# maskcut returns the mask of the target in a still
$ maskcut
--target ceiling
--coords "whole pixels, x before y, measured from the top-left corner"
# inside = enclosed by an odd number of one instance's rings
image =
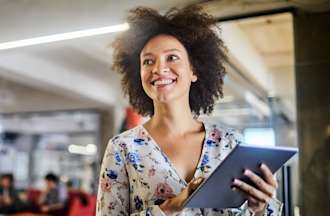
[[[8,99],[0,101],[0,113],[89,108],[101,108],[106,109],[111,106],[122,107],[128,105],[120,90],[120,77],[110,69],[112,51],[109,46],[116,33],[46,44],[0,51],[0,96]],[[230,58],[227,66],[229,71],[225,86],[226,99],[219,102],[215,115],[223,113],[225,108],[235,110],[227,113],[228,121],[238,116],[241,120],[246,116],[262,119],[267,115],[262,112],[262,103],[267,104],[267,97],[276,97],[281,99],[281,108],[294,122],[295,110],[293,38],[292,16],[288,13],[268,16],[264,16],[221,23],[222,30],[221,34],[228,48]],[[163,1],[112,1],[98,0],[92,1],[84,0],[56,1],[28,0],[22,1],[0,0],[0,43],[52,34],[106,26],[123,23],[128,10],[139,5],[147,6],[163,11],[175,6],[180,7],[185,5],[199,3],[209,12],[219,17],[227,17],[239,14],[243,6],[248,10],[259,10],[267,7],[287,7],[291,1],[272,1],[274,4],[266,4],[267,1],[203,1],[183,0],[178,4],[175,0]],[[305,4],[311,4],[311,1],[295,1],[295,6]],[[247,100],[247,91],[253,95],[255,99]]]

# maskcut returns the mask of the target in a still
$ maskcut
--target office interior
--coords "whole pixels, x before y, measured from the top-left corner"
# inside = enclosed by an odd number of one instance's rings
[[[112,52],[111,43],[118,33],[114,31],[96,32],[102,28],[123,24],[128,10],[137,6],[147,6],[161,11],[198,3],[209,13],[217,17],[221,36],[228,50],[228,58],[225,63],[227,71],[224,87],[224,98],[216,102],[214,111],[210,116],[200,115],[203,120],[238,129],[244,137],[244,142],[251,145],[297,147],[300,152],[276,173],[280,185],[275,196],[284,203],[283,215],[330,215],[329,207],[324,204],[330,201],[329,184],[326,179],[330,168],[329,159],[321,153],[329,150],[330,122],[329,73],[328,68],[329,64],[330,13],[327,1],[316,0],[278,1],[251,0],[229,1],[200,1],[196,0],[168,1],[89,1],[85,0],[59,1],[5,1],[0,2],[0,174],[11,173],[15,178],[15,186],[24,200],[35,199],[34,195],[45,188],[44,176],[48,173],[55,173],[61,182],[75,193],[82,193],[88,197],[92,210],[87,215],[94,215],[100,164],[109,138],[123,130],[130,117],[141,123],[147,119],[132,114],[127,98],[122,95],[119,75],[110,68]],[[25,39],[36,39],[91,29],[91,34],[41,43],[13,45],[7,42],[21,42]],[[72,206],[67,215],[77,215]],[[324,190],[316,188],[315,184],[325,185]],[[318,180],[315,176],[325,176]]]

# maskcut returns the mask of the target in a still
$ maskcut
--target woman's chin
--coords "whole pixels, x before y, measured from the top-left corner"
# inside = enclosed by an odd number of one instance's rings
[[[176,103],[180,101],[181,104],[183,99],[184,101],[184,96],[179,94],[173,94],[174,92],[170,93],[172,94],[166,93],[168,94],[159,94],[153,99],[154,103],[165,104],[173,104],[174,102]]]
[[[162,104],[166,103],[167,104],[175,102],[173,101],[178,101],[185,100],[186,94],[186,93],[177,89],[176,90],[172,89],[167,89],[169,90],[157,91],[150,92],[152,94],[148,94],[152,100],[155,102],[153,103],[158,103]]]
[[[151,99],[155,102],[153,103],[159,103],[163,104],[166,103],[170,103],[176,99],[177,98],[175,94],[174,95],[172,91],[171,93],[169,92],[166,92],[155,94],[153,98]]]
[[[156,99],[155,98],[155,102],[162,103],[170,103],[173,99],[174,98],[169,95],[158,95]]]

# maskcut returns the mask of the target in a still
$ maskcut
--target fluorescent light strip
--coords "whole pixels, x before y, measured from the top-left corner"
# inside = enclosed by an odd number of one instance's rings
[[[47,43],[59,41],[72,39],[92,36],[116,32],[128,30],[129,26],[127,23],[123,23],[125,24],[122,24],[98,28],[84,30],[65,33],[57,34],[46,36],[32,38],[20,40],[8,42],[0,43],[0,50],[4,50],[9,49],[33,45]]]
[[[70,153],[75,154],[89,155],[93,155],[97,153],[97,148],[95,144],[89,144],[85,146],[73,144],[71,144],[70,146],[69,144],[68,150]]]

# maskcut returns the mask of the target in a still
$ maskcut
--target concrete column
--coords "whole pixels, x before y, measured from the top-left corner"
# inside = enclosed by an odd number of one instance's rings
[[[109,140],[112,136],[114,136],[115,131],[114,126],[115,128],[114,121],[115,118],[114,113],[114,108],[112,107],[108,109],[110,110],[105,110],[99,111],[100,115],[100,135],[99,140],[100,144],[99,157],[99,163],[101,163],[101,161],[103,158],[103,156]]]
[[[306,13],[302,11],[298,11],[294,16],[295,63],[297,104],[297,116],[298,144],[300,148],[300,177],[302,185],[300,197],[301,199],[301,215],[308,216],[319,216],[330,215],[330,144],[327,137],[327,129],[330,124],[330,12],[314,13]]]

